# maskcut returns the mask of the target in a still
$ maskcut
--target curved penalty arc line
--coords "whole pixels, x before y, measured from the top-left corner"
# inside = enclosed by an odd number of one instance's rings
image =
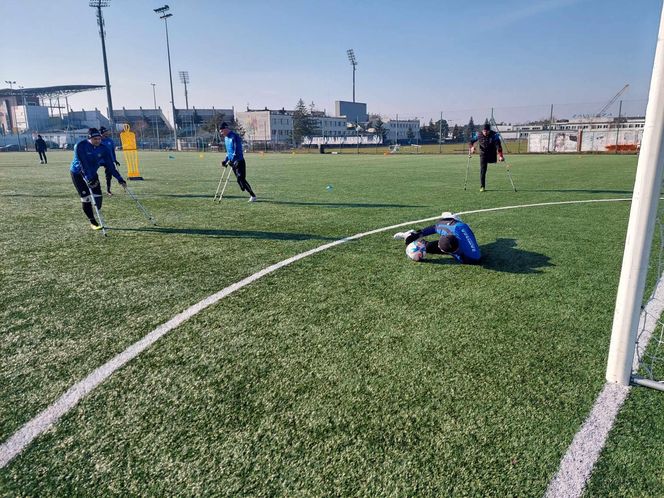
[[[118,370],[151,346],[161,338],[190,318],[229,295],[263,277],[295,262],[336,246],[371,235],[398,228],[436,220],[440,216],[436,216],[418,220],[401,223],[357,234],[325,244],[283,260],[245,278],[211,295],[186,309],[158,327],[82,379],[71,387],[55,401],[23,426],[0,445],[0,468],[3,468],[25,449],[33,441],[56,423],[85,397]],[[631,201],[631,198],[616,198],[614,199],[602,199],[552,202],[507,206],[458,212],[459,215],[482,213],[514,209],[572,204]]]

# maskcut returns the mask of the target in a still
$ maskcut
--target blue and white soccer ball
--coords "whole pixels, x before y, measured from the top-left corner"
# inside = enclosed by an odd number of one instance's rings
[[[425,258],[426,252],[426,242],[421,239],[409,243],[406,247],[406,254],[411,260],[416,261],[420,261]]]

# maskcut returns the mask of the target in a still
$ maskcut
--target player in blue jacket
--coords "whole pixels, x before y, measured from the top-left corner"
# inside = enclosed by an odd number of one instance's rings
[[[393,238],[405,240],[406,245],[421,238],[435,234],[439,234],[439,239],[435,241],[426,241],[426,254],[449,254],[459,262],[465,264],[475,264],[479,263],[481,256],[480,248],[470,227],[457,216],[449,212],[444,212],[435,224],[416,231],[412,230],[396,233]]]
[[[98,210],[102,205],[102,193],[97,171],[102,164],[108,164],[113,169],[112,174],[124,188],[127,184],[120,174],[114,167],[114,163],[109,151],[101,142],[102,138],[101,133],[95,128],[90,128],[88,132],[88,138],[77,143],[74,148],[74,156],[70,168],[70,174],[75,187],[80,196],[83,211],[89,220],[92,229],[97,230],[103,228],[95,218],[92,205],[93,198]]]
[[[230,163],[241,190],[246,191],[250,194],[249,202],[256,202],[256,196],[246,178],[246,163],[243,156],[242,140],[240,136],[229,128],[228,124],[224,122],[220,126],[220,132],[224,137],[225,145],[227,154],[225,159],[222,162],[222,166],[226,167]]]
[[[101,143],[109,149],[111,157],[113,161],[113,167],[110,166],[104,163],[102,163],[105,169],[105,174],[107,190],[107,195],[112,196],[111,187],[111,182],[113,174],[113,170],[115,166],[120,166],[120,163],[117,161],[115,149],[115,144],[111,136],[111,130],[108,129],[102,126],[99,130],[102,136],[102,140]]]

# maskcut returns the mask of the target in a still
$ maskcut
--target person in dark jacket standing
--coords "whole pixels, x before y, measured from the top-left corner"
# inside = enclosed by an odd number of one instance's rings
[[[486,187],[486,174],[488,164],[504,161],[500,136],[492,130],[490,125],[487,121],[483,127],[482,132],[478,135],[474,134],[469,144],[469,155],[474,153],[475,149],[474,143],[479,142],[480,154],[480,192],[484,192]]]
[[[111,182],[113,175],[113,171],[116,171],[116,166],[120,166],[120,164],[117,160],[115,149],[115,144],[111,136],[111,130],[108,129],[102,126],[99,130],[102,136],[101,142],[108,150],[113,161],[113,165],[102,163],[105,169],[105,174],[107,190],[107,195],[112,197],[111,186]]]
[[[37,135],[38,138],[35,141],[35,148],[39,156],[40,160],[40,164],[47,164],[47,159],[46,155],[47,145],[41,135]]]
[[[249,202],[256,202],[256,196],[246,178],[246,163],[243,156],[242,140],[240,136],[229,128],[228,124],[224,122],[220,125],[220,133],[223,135],[227,154],[225,159],[222,162],[222,166],[226,167],[230,164],[236,177],[238,183],[242,191],[247,191],[250,195]]]

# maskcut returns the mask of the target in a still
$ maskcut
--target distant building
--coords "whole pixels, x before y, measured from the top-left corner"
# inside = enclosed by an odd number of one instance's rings
[[[24,132],[28,130],[38,131],[46,129],[49,127],[49,111],[47,107],[35,105],[18,105],[13,107],[14,121],[16,129],[21,132]]]
[[[110,121],[97,109],[89,111],[84,110],[78,111],[70,110],[63,119],[62,128],[76,129],[91,128],[93,127],[98,129],[102,126],[106,127],[110,127]]]
[[[555,121],[551,125],[547,122],[530,123],[522,124],[511,124],[497,123],[497,129],[501,134],[504,139],[528,138],[531,133],[554,131],[577,131],[584,130],[593,131],[614,129],[627,129],[642,130],[645,124],[645,117],[621,117],[620,120],[616,117],[591,117],[586,117],[567,119],[559,119]]]
[[[22,96],[14,95],[0,96],[0,131],[9,134],[19,132],[23,132],[31,128],[31,124],[40,129],[48,126],[48,108],[39,106],[39,99],[30,95]]]
[[[245,139],[253,142],[292,145],[293,119],[294,111],[283,108],[279,110],[271,110],[266,108],[261,110],[250,110],[236,113],[236,118],[245,131]],[[349,131],[346,126],[346,121],[344,117],[327,116],[324,112],[314,111],[311,117],[314,122],[319,136],[330,137],[337,137],[355,135],[354,131]]]
[[[234,109],[218,109],[212,108],[200,109],[193,107],[190,109],[176,109],[178,129],[178,136],[185,137],[192,137],[200,135],[200,128],[203,124],[217,121],[220,123],[224,121],[230,122],[233,118],[234,114]]]
[[[387,120],[384,124],[384,128],[386,131],[386,141],[397,143],[406,143],[412,140],[412,141],[416,142],[420,140],[420,124],[419,120]],[[412,133],[412,138],[409,139],[409,129]]]
[[[150,141],[152,147],[156,145],[156,138],[158,134],[162,143],[158,147],[166,146],[172,143],[173,128],[171,124],[166,118],[160,107],[157,110],[148,108],[128,109],[124,108],[114,110],[114,117],[116,126],[120,131],[124,124],[128,124],[131,130],[135,133],[140,146],[148,146],[144,143]]]

